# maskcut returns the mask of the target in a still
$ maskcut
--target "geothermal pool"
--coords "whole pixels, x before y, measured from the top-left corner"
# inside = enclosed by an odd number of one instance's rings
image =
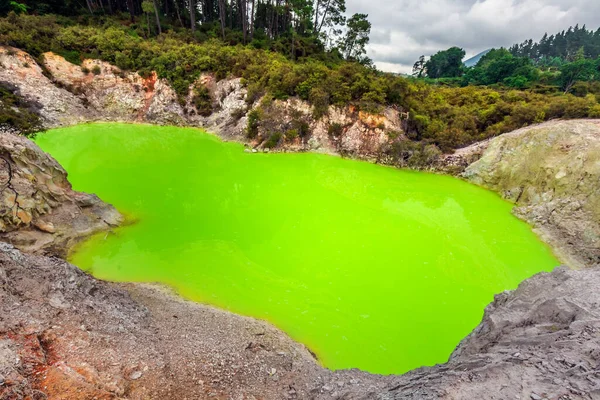
[[[421,366],[445,362],[456,345],[480,322],[484,308],[498,292],[516,287],[518,283],[536,273],[553,269],[558,263],[549,248],[539,241],[529,226],[510,214],[512,205],[491,192],[451,177],[401,170],[319,154],[248,154],[240,144],[226,143],[197,129],[123,124],[92,124],[52,130],[38,136],[36,142],[64,166],[75,189],[95,193],[116,207],[133,223],[84,241],[71,255],[71,262],[100,279],[115,281],[158,282],[173,286],[183,297],[271,322],[316,353],[323,366],[333,369],[357,368],[376,373],[402,373]]]

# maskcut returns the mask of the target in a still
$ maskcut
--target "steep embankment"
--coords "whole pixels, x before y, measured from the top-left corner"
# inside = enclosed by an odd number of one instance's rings
[[[320,119],[314,119],[312,107],[306,102],[297,99],[263,102],[259,99],[252,102],[247,99],[247,91],[239,78],[225,79],[217,82],[211,75],[203,75],[190,87],[188,97],[181,101],[170,86],[154,74],[144,78],[137,73],[127,72],[100,60],[85,60],[80,67],[70,63],[60,56],[50,53],[43,54],[43,65],[38,65],[32,57],[17,49],[0,46],[0,81],[17,87],[21,96],[39,104],[39,112],[47,128],[100,120],[142,122],[203,127],[225,139],[247,141],[255,148],[275,147],[297,151],[306,150],[345,153],[361,158],[375,158],[402,133],[400,112],[390,108],[378,115],[361,112],[352,107],[340,108],[331,107],[328,113]],[[194,95],[196,83],[208,89],[210,98],[208,102],[209,115],[198,109]],[[249,112],[256,109],[261,105],[256,130],[248,140],[247,129]]]

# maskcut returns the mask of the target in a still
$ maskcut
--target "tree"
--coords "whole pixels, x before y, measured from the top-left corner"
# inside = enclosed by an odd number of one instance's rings
[[[420,78],[426,73],[425,66],[426,63],[424,55],[420,55],[419,60],[417,60],[413,66],[412,73],[412,75]]]
[[[534,67],[530,58],[524,57],[516,57],[504,48],[491,50],[480,59],[476,66],[468,70],[464,75],[463,79],[466,84],[483,85],[490,85],[498,83],[502,83],[508,86],[522,89],[530,85],[530,83],[538,79],[539,75],[538,69]]]
[[[150,0],[146,0],[142,1],[141,6],[143,11],[146,15],[147,26],[148,30],[148,36],[149,38],[151,34],[150,31],[150,24],[149,15],[154,12],[155,7],[154,6],[153,2]]]
[[[227,7],[226,0],[218,0],[219,2],[219,16],[221,29],[222,39],[225,40],[225,35],[226,15]]]
[[[348,60],[355,60],[362,63],[367,63],[370,61],[366,55],[366,46],[369,41],[369,36],[371,28],[371,24],[367,19],[369,15],[356,13],[347,21],[346,34],[340,41],[339,46],[341,51]]]
[[[345,22],[345,18],[343,14],[346,12],[345,0],[316,0],[314,8],[314,19],[313,28],[316,36],[320,35],[324,27],[333,27],[339,25],[343,25]]]
[[[17,14],[19,14],[23,13],[23,14],[27,13],[27,5],[23,3],[21,3],[14,1],[10,1],[10,3],[9,3],[12,10],[13,11]]]
[[[159,13],[157,5],[157,0],[153,0],[153,7],[155,15],[158,32],[159,35],[162,34],[162,30],[159,17]],[[110,3],[110,0],[109,1]]]
[[[438,52],[429,59],[425,64],[425,68],[427,72],[427,76],[431,78],[445,78],[460,77],[463,72],[463,65],[462,61],[466,53],[463,49],[456,47],[452,47],[447,50]]]
[[[196,4],[195,0],[189,0],[189,5],[190,21],[191,29],[192,33],[195,33],[196,27],[195,13],[196,9]]]
[[[569,63],[564,64],[560,69],[560,78],[561,86],[565,94],[569,92],[577,81],[589,81],[600,78],[600,73],[598,70],[600,61],[585,59],[579,59],[579,60]]]

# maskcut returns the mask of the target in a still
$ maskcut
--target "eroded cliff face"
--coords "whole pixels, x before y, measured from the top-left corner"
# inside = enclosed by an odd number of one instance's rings
[[[45,252],[64,256],[69,248],[79,240],[100,231],[107,230],[121,223],[121,216],[113,207],[102,202],[97,196],[72,190],[65,171],[57,162],[28,139],[5,132],[0,133],[0,240],[12,243],[21,249],[31,252]]]
[[[261,99],[251,102],[247,102],[247,91],[238,77],[217,81],[210,75],[203,75],[191,86],[185,99],[180,99],[166,81],[159,79],[155,73],[147,77],[121,70],[115,66],[99,60],[84,60],[80,66],[69,63],[62,57],[52,53],[42,54],[43,65],[38,65],[34,59],[18,49],[0,46],[0,82],[6,82],[17,87],[21,96],[37,102],[40,106],[39,112],[46,128],[68,125],[89,121],[109,121],[146,122],[159,124],[197,126],[219,135],[226,140],[243,141],[260,150],[268,148],[283,151],[317,151],[346,154],[358,158],[375,159],[394,141],[403,140],[400,116],[397,110],[390,108],[383,110],[381,114],[371,114],[357,111],[354,107],[330,107],[323,117],[314,119],[312,107],[306,102],[298,99],[272,101],[267,109],[258,133],[249,139],[246,131],[248,118],[248,113],[261,107]],[[194,105],[194,88],[197,84],[209,89],[212,105],[211,115],[203,115]],[[290,135],[295,126],[300,120],[307,125],[306,133]],[[268,140],[275,132],[280,138],[274,143],[268,144]]]
[[[513,213],[532,224],[544,240],[551,244],[561,259],[574,267],[600,265],[600,120],[577,120],[573,121],[552,121],[502,135],[489,141],[480,159],[467,167],[462,175],[468,180],[497,192],[517,205]]]

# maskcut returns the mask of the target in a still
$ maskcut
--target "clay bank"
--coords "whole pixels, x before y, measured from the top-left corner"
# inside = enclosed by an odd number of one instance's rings
[[[562,268],[527,279],[513,292],[500,293],[486,309],[481,323],[461,341],[445,364],[413,370],[403,375],[381,376],[355,370],[332,371],[322,367],[310,350],[267,323],[183,300],[154,285],[100,282],[58,258],[80,240],[101,231],[111,232],[123,221],[118,212],[95,197],[73,191],[62,167],[29,140],[6,133],[1,136],[3,171],[3,241],[0,258],[0,393],[7,398],[180,398],[565,398],[596,398],[600,395],[598,299],[599,222],[600,126],[597,121],[555,121],[507,134],[446,156],[434,152],[428,154],[430,167],[462,174],[463,178],[495,191],[515,203],[514,213],[534,226],[540,237],[551,245],[560,260],[580,270]],[[99,62],[102,73],[92,76],[48,53],[45,58],[45,73],[26,53],[2,50],[0,79],[17,87],[20,95],[37,105],[37,110],[47,128],[89,121],[132,121],[199,126],[233,140],[246,141],[247,112],[244,89],[238,80],[211,82],[217,107],[209,117],[195,115],[191,100],[182,107],[167,84],[153,77],[144,79]],[[378,117],[334,108],[320,121],[310,121],[308,105],[294,99],[271,105],[280,123],[293,125],[306,118],[310,133],[273,146],[261,140],[261,129],[250,144],[256,149],[332,151],[383,163],[380,148],[401,135],[402,121],[393,109]],[[532,264],[540,261],[515,255],[514,262],[533,273],[546,267]],[[103,236],[110,242],[132,227],[124,227]],[[81,189],[76,166],[64,158],[69,171],[72,167],[77,189]],[[258,162],[264,155],[246,154],[239,147],[236,153]],[[440,326],[432,334],[446,335],[448,327]],[[382,331],[397,324],[392,321],[380,325]],[[338,195],[347,196],[344,185],[336,189]],[[256,219],[268,225],[270,219],[255,215]],[[345,127],[332,135],[331,125]],[[283,243],[286,250],[294,251],[293,243]],[[432,311],[446,312],[432,304]]]

